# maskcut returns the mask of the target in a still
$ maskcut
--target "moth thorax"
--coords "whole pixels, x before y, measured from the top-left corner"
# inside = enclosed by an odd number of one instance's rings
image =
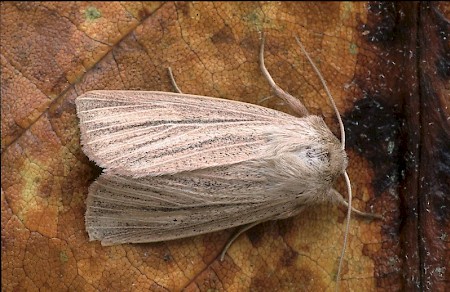
[[[345,152],[341,148],[339,144],[331,143],[325,143],[323,144],[319,144],[308,146],[305,150],[298,152],[298,155],[304,159],[306,163],[311,169],[311,171],[315,173],[323,179],[327,181],[334,181],[335,177],[336,177],[344,171],[347,165],[347,160]]]

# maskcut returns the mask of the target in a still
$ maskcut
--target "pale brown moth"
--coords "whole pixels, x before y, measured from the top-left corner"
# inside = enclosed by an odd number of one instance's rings
[[[301,102],[277,86],[264,65],[264,40],[260,44],[260,65],[262,72],[277,96],[289,104],[298,117],[257,105],[222,99],[181,93],[171,76],[178,93],[137,91],[90,91],[76,99],[83,149],[89,158],[106,170],[89,188],[85,221],[90,240],[99,240],[104,245],[166,241],[241,226],[241,228],[225,247],[221,256],[222,260],[230,244],[244,231],[264,221],[287,218],[297,214],[307,207],[317,203],[330,202],[343,204],[348,207],[346,235],[337,275],[338,281],[347,237],[350,211],[370,216],[351,207],[351,186],[346,172],[347,162],[344,128],[334,101],[320,73],[298,39],[298,43],[322,82],[339,121],[341,132],[341,142],[334,136],[321,117],[310,114]],[[344,175],[348,189],[348,204],[332,185],[339,175]]]

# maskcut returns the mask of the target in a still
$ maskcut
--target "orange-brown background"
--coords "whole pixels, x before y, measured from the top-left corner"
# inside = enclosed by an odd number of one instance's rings
[[[172,91],[166,69],[170,65],[183,92],[240,100],[288,112],[288,108],[270,95],[270,90],[258,67],[259,32],[266,32],[266,65],[279,85],[304,101],[310,112],[323,115],[332,130],[338,133],[336,120],[324,94],[324,90],[295,43],[294,36],[300,37],[326,79],[346,124],[349,171],[355,195],[354,207],[386,216],[384,222],[353,218],[340,287],[344,291],[385,291],[418,290],[443,291],[449,288],[450,178],[449,81],[449,4],[340,2],[302,3],[261,2],[113,3],[11,3],[1,2],[1,109],[2,291],[114,290],[119,291],[176,291],[184,288],[188,291],[311,291],[334,290],[338,257],[342,246],[345,210],[328,205],[314,207],[291,219],[264,223],[238,238],[222,263],[217,259],[232,230],[164,243],[103,247],[97,242],[89,242],[84,227],[84,203],[89,185],[101,171],[81,152],[74,98],[91,89],[131,89]],[[344,193],[343,184],[337,186]]]

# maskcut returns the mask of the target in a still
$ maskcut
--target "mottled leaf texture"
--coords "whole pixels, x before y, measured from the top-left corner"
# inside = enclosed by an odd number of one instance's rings
[[[333,111],[326,99],[325,91],[295,41],[295,35],[300,38],[323,74],[342,114],[347,134],[348,171],[354,190],[354,206],[361,210],[383,214],[385,221],[369,221],[353,216],[340,286],[341,291],[449,291],[450,255],[450,186],[449,33],[450,6],[448,2],[415,3],[367,2],[223,2],[166,2],[162,3],[116,2],[1,2],[1,111],[2,291],[212,291],[332,291],[343,238],[345,209],[325,204],[310,208],[289,219],[267,222],[246,232],[231,246],[223,262],[218,261],[221,251],[235,230],[230,229],[183,239],[155,243],[103,246],[97,241],[89,241],[84,220],[88,188],[102,171],[81,151],[79,123],[75,109],[75,98],[91,90],[128,90],[173,91],[166,68],[170,66],[182,91],[186,93],[243,101],[291,114],[291,110],[272,95],[258,65],[259,31],[266,34],[266,66],[279,86],[302,100],[311,113],[323,116],[330,129],[337,135],[339,131]],[[335,187],[345,195],[344,183],[340,179]],[[110,179],[103,174],[99,182]]]

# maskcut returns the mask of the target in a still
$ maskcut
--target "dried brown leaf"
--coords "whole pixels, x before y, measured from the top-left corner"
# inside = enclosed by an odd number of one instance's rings
[[[2,287],[4,291],[40,290],[100,290],[203,291],[213,289],[231,291],[320,291],[333,289],[338,258],[342,247],[345,210],[327,205],[318,206],[288,220],[264,223],[242,235],[230,249],[224,263],[217,259],[232,230],[163,243],[103,247],[97,242],[88,242],[84,224],[85,200],[88,186],[100,173],[81,151],[74,99],[84,92],[95,89],[129,89],[173,91],[165,67],[171,66],[182,92],[240,100],[290,112],[288,108],[270,95],[269,87],[258,68],[259,31],[266,32],[266,65],[276,81],[284,89],[302,99],[311,112],[323,115],[332,130],[338,134],[338,127],[321,85],[293,38],[299,35],[327,81],[347,126],[349,165],[355,196],[355,207],[385,215],[385,222],[353,218],[341,284],[342,291],[403,290],[416,284],[412,279],[418,273],[417,215],[413,215],[413,202],[418,199],[417,190],[408,197],[401,187],[412,190],[418,176],[405,176],[401,151],[407,151],[401,136],[402,120],[415,121],[412,114],[403,114],[402,108],[420,109],[409,98],[418,96],[416,36],[418,7],[424,11],[422,15],[435,15],[422,4],[370,4],[363,2],[287,2],[223,2],[131,3],[31,2],[15,3],[1,2],[2,184]],[[449,7],[441,3],[439,9],[447,12]],[[406,220],[405,231],[401,229],[400,220]],[[433,280],[442,287],[442,277]],[[337,186],[344,193],[344,184]]]

